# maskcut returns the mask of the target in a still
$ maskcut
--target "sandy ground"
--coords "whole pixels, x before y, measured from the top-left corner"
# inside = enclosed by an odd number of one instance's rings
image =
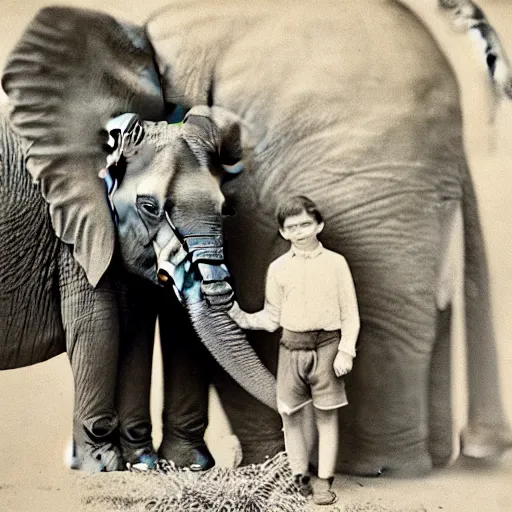
[[[86,512],[139,511],[149,499],[166,493],[166,477],[154,478],[144,474],[119,473],[115,474],[85,475],[66,469],[64,462],[64,449],[69,439],[72,408],[72,379],[65,355],[31,368],[0,373],[0,409],[2,413],[0,427],[0,448],[2,467],[0,474],[0,512],[47,512],[79,510]],[[459,461],[452,467],[436,471],[426,478],[398,480],[383,478],[374,479],[337,476],[334,487],[341,499],[334,505],[315,509],[338,512],[344,504],[347,512],[464,512],[468,511],[505,512],[512,511],[512,453],[506,455],[497,466],[471,465]],[[214,401],[207,440],[219,465],[228,467],[233,461],[233,443],[223,416]],[[159,433],[160,379],[155,379],[152,406],[156,433]],[[159,360],[156,356],[156,372],[159,372]]]
[[[336,512],[456,512],[477,511],[508,512],[512,510],[512,492],[509,487],[512,480],[512,457],[503,460],[501,469],[469,468],[455,467],[433,473],[430,477],[421,479],[401,480],[357,478],[340,475],[336,478],[334,489],[338,495],[338,500],[332,506],[316,506],[309,499],[306,509],[317,512],[325,511]],[[87,503],[84,509],[88,512],[112,512],[120,510],[139,511],[150,500],[166,493],[166,477],[151,478],[147,475],[133,474],[112,474],[105,478],[98,476],[91,477],[87,483],[81,483],[82,503]]]
[[[72,377],[66,356],[62,355],[39,366],[0,373],[0,512],[48,512],[78,510],[106,512],[110,510],[138,510],[157,488],[165,491],[165,479],[154,481],[148,475],[128,474],[86,476],[67,470],[64,464],[64,449],[70,438],[72,410]],[[451,512],[478,511],[498,512],[512,511],[512,454],[508,454],[497,467],[469,467],[459,462],[426,478],[410,480],[366,479],[338,476],[335,486],[341,497],[338,503],[320,510],[340,511],[345,503],[347,512],[365,511],[386,512],[447,511]],[[41,0],[0,0],[0,65],[2,65],[10,49],[36,9],[48,3]],[[219,465],[229,466],[233,456],[233,443],[224,416],[213,400],[208,441]],[[512,56],[512,5],[506,0],[480,1],[500,31],[508,53]],[[122,14],[140,22],[151,8],[163,4],[163,0],[146,0],[142,2],[119,0],[107,8],[114,13]],[[504,397],[510,419],[512,417],[512,396],[508,391],[512,386],[512,347],[505,341],[499,346]],[[161,393],[158,356],[157,355],[152,405],[154,421],[155,439],[157,444],[160,421]],[[502,298],[500,309],[495,311],[500,323],[498,338],[506,341],[512,328],[508,313],[511,295]],[[505,269],[509,264],[510,240],[503,240],[504,250],[502,255],[491,254]],[[50,2],[103,8],[102,0],[74,0],[63,2]],[[459,396],[459,423],[464,421],[464,396]],[[492,277],[509,280],[509,271]],[[505,213],[497,204],[497,218]],[[459,371],[462,390],[463,376]],[[493,232],[488,236],[500,236]]]

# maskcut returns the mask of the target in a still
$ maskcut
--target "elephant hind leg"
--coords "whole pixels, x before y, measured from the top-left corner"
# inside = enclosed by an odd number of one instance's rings
[[[432,356],[429,390],[429,449],[434,465],[443,466],[454,460],[459,454],[457,443],[457,418],[461,414],[459,397],[465,390],[455,389],[459,379],[454,379],[454,374],[467,370],[467,392],[469,399],[468,422],[461,435],[462,455],[479,458],[498,456],[512,447],[512,435],[504,413],[501,396],[496,345],[492,322],[486,261],[474,194],[468,176],[463,179],[464,199],[462,205],[457,201],[446,201],[444,205],[443,241],[442,246],[445,250],[441,260],[440,274],[436,297],[438,309],[438,318],[436,339]],[[466,333],[454,332],[459,326],[458,316],[465,316]],[[457,338],[465,334],[465,351],[457,350]]]
[[[512,448],[512,433],[503,407],[500,383],[498,353],[494,330],[490,299],[489,278],[483,239],[477,211],[476,200],[471,182],[468,178],[463,180],[465,186],[463,202],[465,255],[464,288],[466,331],[466,342],[469,407],[468,412],[468,424],[462,434],[462,453],[467,456],[481,458],[498,456]]]

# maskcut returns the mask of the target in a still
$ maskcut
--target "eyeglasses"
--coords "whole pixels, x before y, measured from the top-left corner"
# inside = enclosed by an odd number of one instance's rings
[[[298,230],[299,229],[303,229],[311,227],[314,223],[311,221],[301,222],[303,223],[293,224],[284,224],[283,228],[288,231],[293,232]]]

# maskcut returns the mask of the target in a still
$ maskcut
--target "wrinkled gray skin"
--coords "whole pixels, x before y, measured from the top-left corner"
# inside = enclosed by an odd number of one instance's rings
[[[115,253],[108,272],[92,288],[89,277],[73,258],[69,247],[57,238],[49,222],[66,221],[66,204],[58,215],[51,201],[56,178],[43,172],[39,175],[40,189],[50,202],[50,217],[40,191],[30,183],[30,174],[39,164],[48,165],[37,153],[46,140],[38,145],[39,140],[25,153],[21,141],[5,120],[2,125],[2,206],[0,224],[3,232],[2,249],[2,330],[0,338],[1,369],[19,367],[40,362],[66,350],[70,356],[77,390],[75,413],[75,467],[91,470],[113,470],[122,468],[122,462],[149,462],[153,458],[149,417],[149,390],[152,348],[156,315],[160,314],[167,366],[171,364],[173,345],[197,341],[190,320],[214,358],[235,380],[269,406],[275,408],[275,379],[259,360],[240,329],[226,313],[233,297],[222,253],[222,207],[224,200],[219,184],[223,171],[220,150],[230,147],[210,117],[210,110],[206,109],[191,110],[182,126],[176,127],[165,122],[137,124],[139,138],[109,153],[109,172],[118,179],[114,202],[119,238],[119,255]],[[175,405],[166,398],[166,413],[170,417],[159,455],[182,465],[211,465],[203,440],[204,428],[196,432],[188,426],[186,411],[180,410],[173,416]],[[189,321],[170,291],[157,290],[159,263],[168,270],[190,315]],[[193,409],[207,406],[204,400],[198,405],[193,386],[188,394],[182,392],[179,403]],[[132,132],[109,125],[109,138],[132,136]],[[114,443],[117,425],[116,406],[119,411],[122,455]],[[115,398],[119,338],[121,342],[117,405]],[[118,257],[128,270],[145,278],[146,282],[126,274]],[[78,176],[71,188],[79,189],[85,185]],[[24,106],[17,106],[12,118],[17,121]],[[57,195],[65,203],[69,200],[60,189]],[[98,207],[106,206],[106,189]],[[87,227],[79,226],[79,236],[85,236]],[[181,379],[193,380],[194,376],[181,374]],[[12,82],[7,78],[4,83],[8,92]],[[215,337],[210,334],[212,324],[216,330]],[[48,324],[37,325],[44,318]]]
[[[150,20],[146,30],[156,52],[166,101],[191,106],[209,101],[230,111],[241,126],[246,170],[240,177],[226,184],[222,192],[238,214],[225,222],[229,267],[234,277],[236,294],[243,309],[254,311],[263,306],[265,272],[269,263],[287,249],[275,228],[273,216],[277,202],[286,194],[303,193],[315,200],[326,218],[321,240],[328,247],[344,254],[353,272],[362,320],[354,369],[346,381],[350,405],[341,411],[340,469],[354,473],[374,475],[384,472],[407,475],[426,472],[434,465],[445,465],[454,454],[450,370],[450,327],[454,285],[450,268],[451,244],[464,225],[464,286],[466,315],[469,400],[468,423],[462,434],[463,453],[472,456],[496,456],[512,446],[512,436],[502,406],[484,250],[474,193],[464,154],[459,97],[454,75],[429,34],[410,12],[392,2],[376,0],[324,2],[174,1]],[[228,413],[237,426],[254,424],[265,414],[265,428],[245,435],[241,445],[257,451],[258,440],[264,447],[279,425],[255,404],[239,413],[234,405]],[[255,332],[250,338],[264,352],[274,346],[278,336]]]
[[[466,313],[470,408],[462,445],[467,455],[498,455],[512,444],[501,402],[485,258],[475,201],[463,150],[459,101],[454,75],[427,32],[408,11],[388,1],[303,2],[175,1],[148,22],[145,33],[106,17],[71,9],[43,10],[5,68],[3,84],[15,108],[12,121],[21,134],[34,143],[29,150],[29,172],[47,182],[43,189],[57,234],[74,247],[74,254],[94,285],[108,267],[114,247],[109,208],[100,208],[97,172],[106,157],[98,148],[99,131],[109,118],[123,112],[135,112],[148,119],[163,119],[172,106],[214,105],[209,114],[223,135],[240,133],[246,171],[221,189],[236,215],[224,221],[227,261],[242,308],[253,311],[262,307],[267,265],[287,248],[277,232],[272,213],[283,194],[304,193],[315,199],[325,216],[324,245],[345,254],[353,272],[362,320],[356,364],[347,382],[350,405],[342,410],[340,469],[357,474],[417,474],[447,463],[453,452],[449,345],[452,294],[444,278],[452,235],[464,223]],[[247,462],[260,461],[282,447],[280,418],[221,373],[207,354],[195,351],[190,328],[181,331],[173,317],[161,320],[188,339],[171,354],[164,352],[166,379],[174,382],[165,389],[164,438],[174,427],[169,402],[200,438],[206,424],[207,385],[213,378]],[[130,269],[154,280],[156,272],[154,247],[138,217],[123,214],[123,191],[134,191],[128,165],[126,179],[113,198],[121,218],[119,229],[121,252]],[[151,345],[138,341],[121,359],[121,386],[128,417],[147,422],[147,400]],[[155,197],[181,231],[205,218],[186,206],[190,196],[181,194],[172,164],[162,186],[155,182],[149,167],[139,179],[145,195]],[[270,369],[275,371],[277,335],[250,333],[256,350]],[[199,280],[178,264],[176,277],[194,298],[189,313],[194,319]],[[52,186],[64,163],[67,186],[79,174],[87,197],[65,197],[73,187]],[[183,380],[193,371],[197,408],[191,407]],[[218,182],[212,181],[207,197],[218,197]],[[211,322],[201,334],[206,344],[210,329],[223,323]],[[153,238],[168,226],[161,215]],[[86,240],[76,226],[83,223],[90,227]],[[165,206],[161,192],[175,198]],[[136,198],[125,199],[132,214]],[[156,67],[152,61],[151,46],[156,53]],[[149,299],[144,306],[154,315]]]
[[[57,238],[51,226],[46,204],[27,173],[20,139],[13,132],[3,114],[0,119],[0,279],[0,370],[16,368],[42,362],[67,350],[73,372],[75,388],[75,408],[73,422],[73,434],[80,451],[77,455],[83,468],[90,471],[121,469],[121,455],[115,437],[118,422],[115,410],[115,391],[117,371],[119,328],[118,316],[120,312],[113,285],[114,274],[106,275],[94,290],[90,285],[83,270],[73,257],[69,247]]]

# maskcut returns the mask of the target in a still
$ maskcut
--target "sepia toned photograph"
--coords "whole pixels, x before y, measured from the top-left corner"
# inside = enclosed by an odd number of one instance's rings
[[[198,512],[503,512],[512,511],[512,315],[512,6],[508,0],[131,0],[0,0],[0,461],[0,512]]]

